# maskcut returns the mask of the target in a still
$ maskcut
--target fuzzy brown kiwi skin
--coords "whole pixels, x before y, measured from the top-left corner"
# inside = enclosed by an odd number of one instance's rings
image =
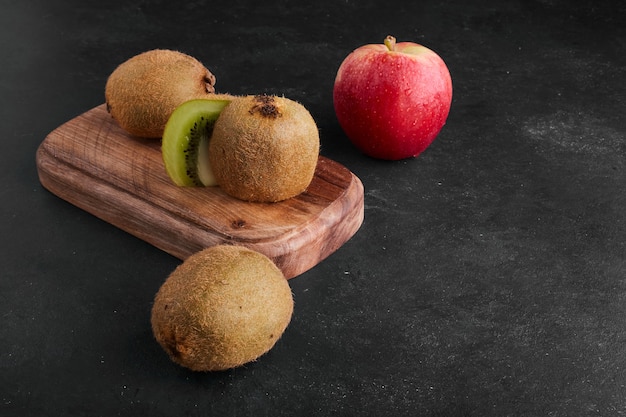
[[[311,115],[303,105],[284,97],[261,95],[250,95],[235,97],[221,113],[215,124],[209,147],[209,159],[218,184],[227,194],[242,200],[256,202],[278,202],[298,195],[306,190],[313,178],[317,164],[320,146],[319,131]]]
[[[176,107],[186,101],[197,98],[214,98],[216,78],[203,64],[193,57],[178,51],[163,49],[155,49],[138,54],[119,65],[108,77],[105,87],[105,98],[108,111],[121,127],[132,135],[147,138],[160,138],[169,117]]]
[[[195,371],[219,371],[237,367],[257,359],[272,348],[289,324],[293,311],[293,299],[291,290],[283,274],[269,258],[255,251],[240,246],[218,245],[193,254],[173,271],[157,292],[152,309],[151,320],[154,337],[175,363]]]

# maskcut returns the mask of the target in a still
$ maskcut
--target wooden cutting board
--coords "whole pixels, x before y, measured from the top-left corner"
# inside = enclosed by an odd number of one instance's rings
[[[249,203],[227,196],[219,187],[178,187],[171,182],[163,165],[159,141],[131,137],[117,125],[106,111],[105,105],[100,105],[63,124],[48,135],[37,150],[36,161],[40,181],[45,188],[59,197],[181,259],[209,246],[226,243],[246,246],[271,258],[289,279],[311,268],[335,251],[354,235],[362,224],[364,212],[362,183],[354,174],[337,162],[320,156],[314,178],[307,191],[296,197],[277,203]]]

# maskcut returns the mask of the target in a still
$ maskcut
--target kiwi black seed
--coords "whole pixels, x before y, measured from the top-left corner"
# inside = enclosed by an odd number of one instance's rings
[[[176,108],[170,117],[164,129],[162,141],[162,155],[166,171],[175,184],[181,186],[214,186],[216,182],[210,166],[208,155],[208,143],[211,137],[215,122],[223,109],[229,104],[230,100],[195,99],[185,102]]]
[[[318,129],[312,116],[302,104],[284,97],[268,95],[247,95],[233,98],[229,105],[225,107],[215,124],[209,147],[209,159],[218,184],[227,194],[246,201],[263,202],[275,202],[291,198],[305,191],[313,179],[319,155],[320,142]]]
[[[190,256],[171,273],[156,294],[151,314],[151,322],[153,333],[157,341],[175,363],[195,371],[216,371],[234,368],[255,360],[270,350],[280,338],[290,322],[293,311],[293,299],[290,287],[283,274],[269,258],[258,252],[241,246],[219,245],[205,249]]]

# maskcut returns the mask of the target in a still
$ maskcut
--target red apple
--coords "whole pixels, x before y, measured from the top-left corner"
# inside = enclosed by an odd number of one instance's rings
[[[365,45],[356,49],[345,58],[339,69],[335,80],[333,94],[334,106],[338,121],[347,136],[357,148],[367,155],[380,159],[397,160],[417,156],[429,146],[444,126],[450,109],[452,97],[452,84],[449,71],[443,60],[433,51],[421,45],[411,42],[397,42],[394,37],[388,35],[383,44]]]

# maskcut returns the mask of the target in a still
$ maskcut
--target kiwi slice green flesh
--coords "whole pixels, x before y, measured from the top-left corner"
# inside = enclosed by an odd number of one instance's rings
[[[214,124],[222,110],[229,104],[231,100],[203,99],[195,99],[183,103],[175,109],[168,120],[163,133],[162,142],[162,156],[167,173],[176,185],[183,186],[212,186],[217,185],[210,166],[208,155],[208,143],[210,139]]]

